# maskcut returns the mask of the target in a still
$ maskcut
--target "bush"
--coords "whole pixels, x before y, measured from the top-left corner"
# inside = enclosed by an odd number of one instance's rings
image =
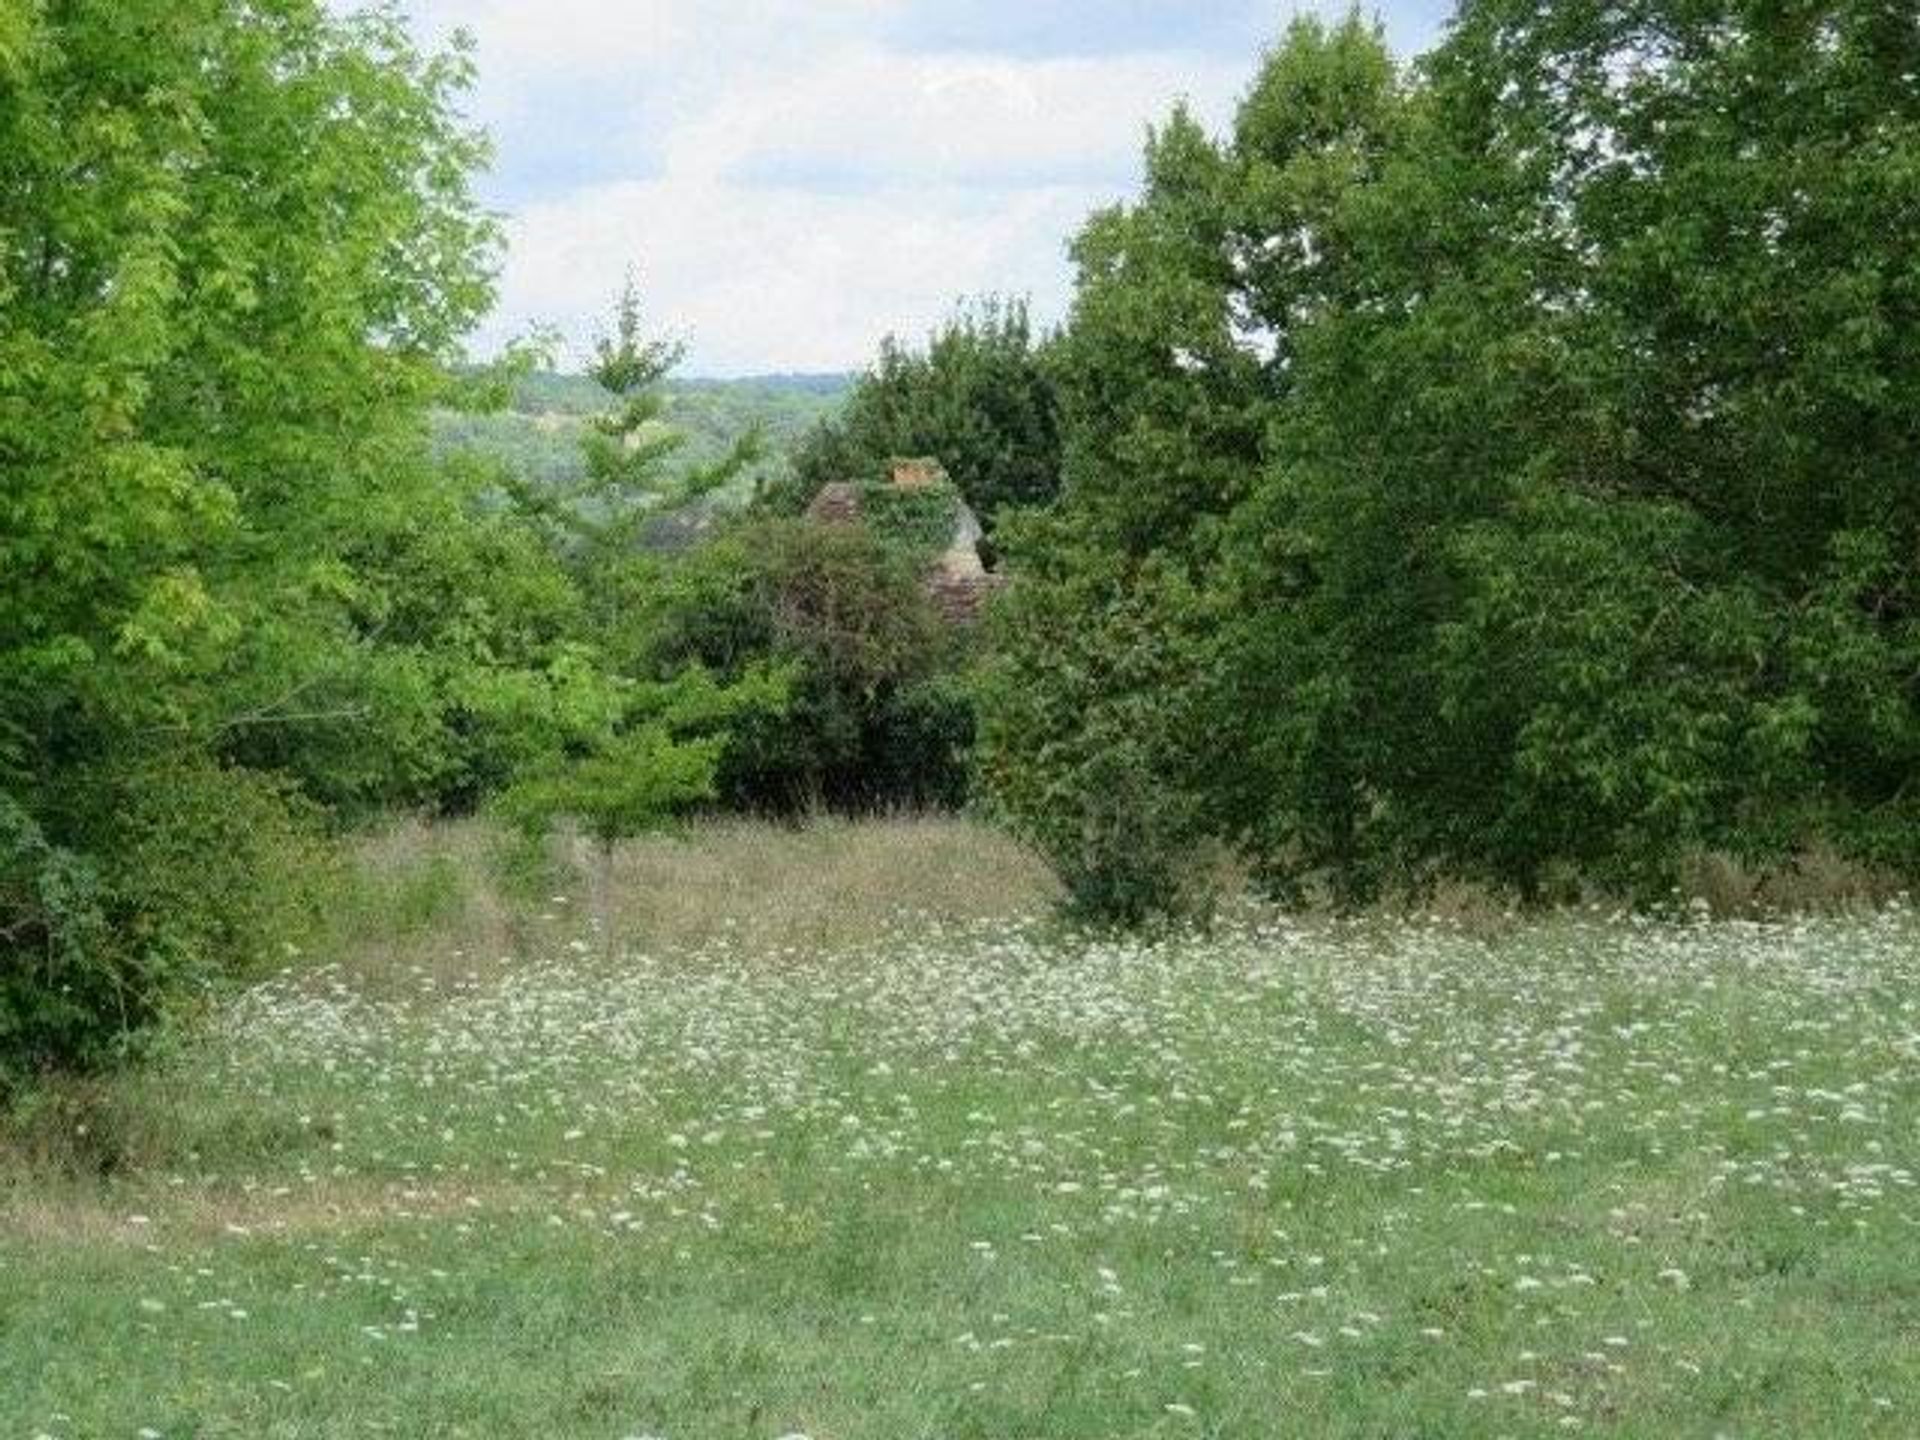
[[[723,808],[792,814],[820,806],[850,811],[958,805],[965,796],[973,725],[971,696],[958,678],[967,660],[965,640],[935,613],[913,552],[860,527],[828,527],[797,520],[758,520],[671,564],[646,599],[641,638],[656,673],[668,674],[696,662],[723,679],[738,678],[756,665],[783,670],[791,677],[785,714],[749,717],[735,728],[719,763],[718,796]]]
[[[1195,593],[1174,573],[1157,567],[1081,569],[1069,579],[1044,567],[1039,549],[1029,546],[1019,554],[1030,566],[995,612],[996,645],[981,684],[980,768],[993,805],[1054,867],[1068,890],[1071,910],[1086,921],[1133,925],[1158,915],[1193,915],[1209,908],[1219,846],[1210,839],[1202,786],[1192,767],[1194,727],[1206,712],[1199,702],[1214,664]]]
[[[105,885],[96,869],[81,857],[48,842],[38,825],[13,798],[0,793],[0,943],[5,963],[0,970],[0,1093],[36,1072],[58,1067],[93,1068],[112,1056],[120,1036],[140,1016],[128,1012],[127,1000],[152,990],[107,922]]]
[[[255,973],[305,938],[318,923],[337,877],[335,854],[324,833],[321,811],[284,780],[256,772],[191,761],[148,772],[120,790],[117,821],[109,832],[116,922],[137,949],[171,957],[172,968],[194,988]]]
[[[2,1091],[44,1072],[97,1070],[123,1057],[165,1016],[190,1007],[226,978],[246,973],[306,935],[316,922],[333,873],[332,855],[308,809],[272,778],[209,766],[177,764],[125,778],[93,795],[83,814],[100,817],[85,851],[54,842],[18,799],[0,794],[0,1084]]]

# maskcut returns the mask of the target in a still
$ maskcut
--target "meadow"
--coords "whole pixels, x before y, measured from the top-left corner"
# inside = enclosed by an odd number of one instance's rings
[[[852,1437],[1910,1435],[1920,1431],[1920,1190],[1920,923],[1905,909],[1771,923],[1396,915],[1342,921],[1239,914],[1210,931],[1102,941],[1058,930],[1045,871],[1011,844],[956,820],[778,829],[740,823],[625,845],[610,868],[564,868],[536,892],[496,885],[484,831],[405,829],[369,845],[336,939],[238,996],[132,1073],[50,1089],[16,1119],[0,1152],[0,1434],[29,1437]]]

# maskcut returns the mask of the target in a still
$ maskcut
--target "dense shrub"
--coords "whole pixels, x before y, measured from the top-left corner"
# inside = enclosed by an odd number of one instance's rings
[[[93,1069],[123,1055],[152,1022],[192,1004],[222,982],[283,956],[313,931],[332,875],[333,856],[311,807],[272,778],[195,762],[158,762],[151,769],[105,778],[65,820],[84,840],[84,851],[53,843],[17,800],[0,794],[0,935],[8,960],[0,970],[0,1089],[47,1069]]]
[[[129,960],[109,924],[103,883],[96,869],[80,856],[49,843],[29,814],[10,797],[0,793],[0,944],[5,946],[6,963],[0,967],[0,1093],[36,1072],[54,1067],[98,1064],[109,1057],[117,1040],[137,1017],[124,1015],[122,996],[157,994],[138,962]]]
[[[992,617],[996,641],[980,682],[982,776],[997,811],[1055,867],[1079,916],[1091,920],[1136,924],[1157,914],[1188,913],[1205,907],[1213,855],[1205,778],[1195,770],[1194,726],[1207,723],[1206,678],[1219,661],[1199,596],[1169,567],[1091,561],[1042,575],[1037,566],[1060,558],[1016,545],[1012,557],[1035,565]]]
[[[284,956],[288,947],[304,939],[320,915],[334,863],[319,808],[278,777],[192,760],[148,769],[114,789],[113,813],[96,828],[98,851],[112,857],[110,873],[118,926],[131,946],[174,957],[181,972],[202,980],[221,973],[245,974]]]
[[[695,662],[721,677],[739,677],[758,664],[784,671],[788,679],[785,711],[739,722],[719,762],[718,793],[723,805],[786,813],[821,806],[851,810],[953,805],[964,798],[972,730],[972,700],[957,676],[966,659],[967,639],[938,617],[924,589],[922,547],[897,544],[867,528],[777,519],[747,522],[713,543],[669,563],[635,606],[639,632],[634,641],[664,673]]]

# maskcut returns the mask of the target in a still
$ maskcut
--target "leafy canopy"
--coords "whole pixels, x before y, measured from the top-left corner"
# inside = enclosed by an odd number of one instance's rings
[[[423,462],[421,419],[463,334],[488,304],[497,232],[467,188],[486,146],[456,115],[472,66],[465,48],[425,55],[389,11],[339,17],[314,0],[243,6],[228,0],[82,0],[68,5],[0,5],[0,615],[0,802],[7,837],[0,863],[0,1070],[97,1061],[219,966],[252,960],[289,936],[291,902],[312,867],[303,790],[335,800],[394,790],[415,761],[420,669],[381,639],[386,579],[367,556],[435,504],[441,482]]]
[[[1368,25],[1299,20],[1269,55],[1225,138],[1178,112],[1151,136],[1141,199],[1095,216],[1077,240],[1078,293],[1057,358],[1065,461],[1058,514],[1004,537],[1018,581],[988,715],[986,767],[1008,811],[1071,869],[1111,792],[1080,740],[1115,715],[1116,735],[1166,737],[1143,809],[1184,817],[1281,886],[1326,882],[1349,896],[1459,874],[1541,892],[1579,878],[1655,893],[1700,848],[1778,860],[1814,843],[1914,873],[1920,838],[1920,431],[1920,274],[1911,237],[1920,184],[1920,18],[1910,8],[1641,0],[1595,7],[1475,0],[1418,68],[1398,68]],[[1158,626],[1215,640],[1170,673],[1130,664],[1144,606]],[[1094,654],[1053,666],[1062,633]]]

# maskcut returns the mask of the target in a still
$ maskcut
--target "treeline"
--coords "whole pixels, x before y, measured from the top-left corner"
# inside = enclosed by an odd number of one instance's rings
[[[1151,136],[1141,198],[1096,215],[1076,241],[1077,298],[1059,334],[1037,335],[1021,304],[982,302],[917,348],[895,343],[736,509],[764,446],[754,435],[687,439],[666,385],[678,351],[649,336],[630,290],[597,349],[564,466],[461,441],[436,414],[500,411],[532,380],[524,363],[472,371],[458,344],[489,304],[499,236],[469,190],[486,145],[457,118],[471,58],[421,53],[389,13],[342,18],[317,1],[156,0],[26,9],[0,4],[0,1084],[121,1056],[154,1021],[306,937],[325,903],[335,835],[394,810],[494,814],[534,839],[563,820],[606,842],[704,806],[766,812],[981,803],[1046,852],[1087,915],[1127,921],[1201,905],[1224,867],[1279,895],[1366,896],[1463,876],[1546,897],[1583,885],[1656,893],[1695,851],[1781,861],[1815,844],[1908,875],[1920,866],[1920,21],[1903,6],[1634,2],[1594,8],[1476,0],[1430,57],[1403,68],[1367,24],[1298,22],[1267,57],[1225,136],[1177,112]],[[984,629],[944,622],[928,595],[933,534],[801,518],[824,482],[878,482],[895,456],[938,456],[1009,581]],[[663,518],[702,508],[720,517],[693,546],[650,543]]]
[[[846,373],[781,373],[722,379],[674,377],[664,380],[661,387],[669,413],[687,404],[694,409],[709,401],[713,410],[729,417],[725,426],[736,432],[758,423],[776,433],[798,434],[825,416],[845,395],[856,377]],[[537,366],[516,377],[506,404],[509,412],[529,416],[562,415],[585,417],[600,413],[606,406],[605,393],[592,377]]]
[[[1445,876],[1485,879],[1540,897],[1586,885],[1659,894],[1692,851],[1779,862],[1814,844],[1912,876],[1920,867],[1920,18],[1912,5],[1649,0],[1590,6],[1471,0],[1429,57],[1399,67],[1367,23],[1298,21],[1266,59],[1223,137],[1177,112],[1151,136],[1142,197],[1094,217],[1075,243],[1078,295],[1052,357],[1064,442],[1063,496],[1050,514],[1001,535],[1016,576],[984,701],[982,765],[997,803],[1053,857],[1087,909],[1128,919],[1188,903],[1214,860],[1232,858],[1272,889],[1359,898]]]
[[[129,1053],[160,1021],[310,940],[334,894],[338,836],[395,812],[492,815],[533,843],[564,822],[605,843],[710,806],[763,813],[962,804],[970,782],[974,637],[936,615],[924,577],[947,535],[803,523],[788,491],[784,446],[838,405],[845,381],[781,376],[743,387],[672,381],[680,350],[650,335],[629,286],[582,377],[536,371],[530,351],[476,370],[458,344],[489,306],[500,237],[469,188],[487,147],[458,117],[470,57],[421,53],[390,11],[342,17],[316,0],[260,8],[222,0],[128,0],[128,4],[0,11],[0,744],[0,1094],[45,1070],[100,1067]],[[536,451],[499,441],[516,405],[564,400],[574,416]]]

